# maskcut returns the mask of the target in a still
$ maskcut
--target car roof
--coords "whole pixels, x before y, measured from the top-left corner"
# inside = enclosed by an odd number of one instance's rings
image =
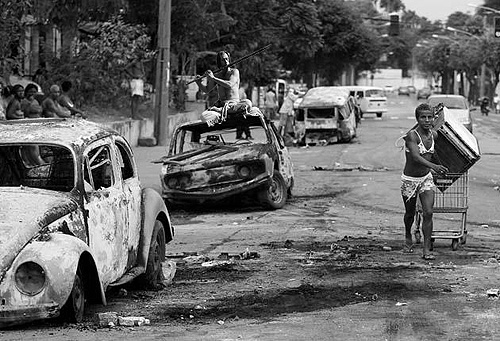
[[[383,88],[379,87],[371,86],[344,86],[347,88],[351,90],[379,90],[383,91]]]
[[[461,95],[444,94],[435,94],[437,95],[432,95],[428,98],[461,98],[465,99],[465,97]]]
[[[309,89],[307,93],[304,95],[303,100],[298,107],[304,108],[305,107],[315,107],[319,108],[324,107],[339,106],[343,106],[350,95],[348,87],[336,86],[322,86]]]
[[[0,121],[0,128],[1,144],[25,143],[45,143],[50,144],[52,143],[64,145],[68,147],[75,146],[84,146],[102,137],[113,135],[119,135],[116,131],[93,122],[81,119],[49,118],[42,118],[38,119],[25,119]]]
[[[235,128],[243,124],[250,126],[263,126],[262,122],[264,119],[262,115],[248,115],[245,117],[241,115],[229,115],[225,121],[216,124],[210,127],[205,121],[199,120],[191,121],[183,123],[178,125],[176,129],[181,129],[193,131],[197,131],[201,133],[219,130],[224,129]]]

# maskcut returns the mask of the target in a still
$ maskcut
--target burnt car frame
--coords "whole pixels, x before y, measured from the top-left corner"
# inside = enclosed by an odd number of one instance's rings
[[[231,197],[240,196],[256,198],[261,205],[270,209],[282,208],[291,192],[294,180],[292,162],[288,149],[273,123],[258,112],[254,115],[232,114],[224,121],[211,126],[201,120],[184,123],[176,128],[170,143],[168,155],[154,162],[163,163],[161,173],[162,195],[165,200],[175,204],[198,203],[211,203]],[[236,139],[236,131],[245,125],[251,132],[252,140]]]
[[[0,326],[3,327],[61,315],[63,319],[76,323],[83,319],[86,304],[92,302],[106,304],[106,289],[137,279],[148,285],[159,285],[162,279],[162,262],[165,258],[165,245],[173,238],[174,230],[164,201],[156,191],[141,187],[132,151],[126,140],[116,132],[84,120],[68,119],[28,119],[0,122]]]

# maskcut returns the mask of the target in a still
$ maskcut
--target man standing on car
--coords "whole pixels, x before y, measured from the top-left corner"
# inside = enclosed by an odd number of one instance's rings
[[[206,120],[209,124],[215,123],[222,119],[224,115],[234,113],[242,110],[247,112],[251,107],[251,103],[248,99],[246,100],[240,101],[239,93],[240,83],[240,75],[238,69],[230,67],[230,56],[229,52],[223,51],[217,52],[217,66],[219,70],[215,75],[212,70],[207,70],[205,74],[207,78],[207,84],[214,83],[216,87],[218,98],[217,102],[211,107],[202,113],[202,118]],[[197,76],[195,81],[201,89],[201,76]]]

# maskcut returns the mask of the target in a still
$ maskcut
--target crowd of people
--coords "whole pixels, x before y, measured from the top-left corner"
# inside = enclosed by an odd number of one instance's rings
[[[34,83],[30,83],[25,87],[19,84],[12,86],[7,86],[4,84],[0,83],[0,91],[1,95],[0,106],[0,120],[9,120],[29,118],[29,119],[38,118],[53,118],[86,117],[85,112],[75,106],[70,97],[73,84],[69,81],[64,81],[61,85],[53,84],[50,88],[50,92],[40,103],[38,88]]]

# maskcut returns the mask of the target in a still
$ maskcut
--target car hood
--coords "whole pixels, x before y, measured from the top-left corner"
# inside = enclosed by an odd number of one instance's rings
[[[5,270],[12,262],[21,249],[45,226],[76,209],[78,205],[69,193],[63,193],[52,191],[23,187],[9,188],[0,188],[0,280]]]
[[[202,167],[207,169],[214,167],[223,166],[227,164],[232,164],[246,160],[253,160],[262,158],[262,156],[266,154],[270,156],[274,154],[272,146],[267,144],[248,144],[250,145],[230,146],[232,145],[211,146],[195,151],[191,151],[171,157],[165,158],[162,161],[169,166],[169,171],[177,171],[194,169]]]

